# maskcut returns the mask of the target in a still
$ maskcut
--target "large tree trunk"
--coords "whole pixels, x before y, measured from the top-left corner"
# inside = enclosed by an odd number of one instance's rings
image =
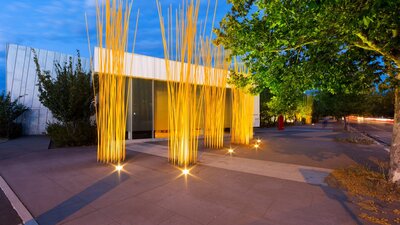
[[[400,182],[400,88],[396,86],[395,93],[395,106],[394,110],[395,110],[393,130],[392,143],[390,151],[390,177],[393,182]]]

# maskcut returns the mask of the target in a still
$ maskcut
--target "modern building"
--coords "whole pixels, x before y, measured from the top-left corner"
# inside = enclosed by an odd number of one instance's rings
[[[136,54],[126,53],[128,59],[134,58],[131,60],[127,60],[128,64],[126,71],[126,76],[131,77],[132,93],[129,103],[127,126],[128,139],[135,138],[150,138],[165,137],[168,131],[167,77],[164,59]],[[12,98],[16,99],[20,96],[20,102],[31,109],[21,117],[21,121],[23,125],[23,133],[30,135],[44,134],[46,130],[46,124],[54,121],[50,111],[40,103],[38,96],[37,78],[36,69],[33,59],[33,55],[30,47],[12,44],[8,44],[6,50],[6,90],[11,93]],[[38,55],[39,63],[44,70],[50,71],[52,76],[57,76],[54,72],[54,62],[57,61],[62,63],[72,57],[74,63],[78,59],[74,56],[41,49],[35,49]],[[225,127],[229,129],[231,121],[231,100],[230,89],[227,88],[226,104]],[[254,127],[258,127],[260,123],[259,102],[259,97],[255,96],[254,106],[253,123]],[[94,72],[98,71],[98,58],[99,49],[95,48],[94,55]],[[81,58],[83,68],[90,70],[90,63],[88,59]],[[128,63],[133,61],[133,66]]]

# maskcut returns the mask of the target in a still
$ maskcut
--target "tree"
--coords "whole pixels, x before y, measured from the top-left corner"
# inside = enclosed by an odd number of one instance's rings
[[[276,121],[274,115],[275,114],[272,114],[268,104],[271,100],[273,96],[270,92],[269,89],[264,89],[260,94],[260,126],[263,127],[270,127],[275,125]]]
[[[64,62],[61,66],[60,62],[54,62],[56,78],[54,80],[51,76],[50,71],[41,71],[38,59],[35,52],[34,60],[36,67],[36,71],[38,75],[38,81],[39,99],[43,105],[47,107],[52,113],[55,119],[66,123],[78,121],[89,121],[91,116],[95,114],[95,110],[93,106],[94,98],[91,77],[91,73],[83,70],[79,53],[78,51],[78,58],[76,66],[73,64],[71,56],[68,62]]]
[[[22,127],[21,124],[16,122],[16,119],[21,116],[24,112],[28,111],[28,108],[22,104],[18,103],[19,98],[18,98],[13,101],[11,99],[10,93],[6,94],[3,91],[0,95],[0,137],[10,138],[14,138],[20,135],[22,131]]]
[[[367,99],[365,94],[355,93],[337,93],[333,94],[329,92],[318,92],[314,98],[313,113],[314,117],[318,118],[322,116],[333,116],[338,119],[344,118],[344,127],[347,131],[347,122],[346,117],[352,114],[356,114],[360,115],[365,113],[367,105]]]
[[[395,120],[392,145],[390,156],[391,164],[391,179],[396,182],[400,180],[400,91],[398,87],[400,62],[400,38],[399,34],[400,20],[398,13],[400,9],[400,1],[378,0],[331,0],[327,1],[313,0],[231,0],[232,8],[222,21],[219,30],[215,30],[217,34],[216,44],[222,44],[235,55],[242,56],[243,60],[254,74],[248,81],[256,87],[255,92],[275,84],[271,82],[281,75],[299,77],[299,79],[310,78],[313,88],[324,90],[334,93],[338,90],[338,84],[344,88],[344,92],[354,93],[357,89],[348,90],[347,86],[336,80],[356,81],[356,86],[367,88],[369,79],[378,79],[382,73],[387,74],[392,85],[395,89]],[[355,79],[348,79],[351,75]]]
[[[69,61],[62,64],[59,62],[54,62],[56,78],[52,78],[50,71],[41,71],[36,52],[32,49],[34,56],[34,61],[36,65],[36,70],[38,77],[38,81],[39,99],[41,103],[51,111],[57,122],[47,125],[47,132],[54,142],[56,146],[72,146],[79,145],[94,144],[96,139],[96,127],[92,125],[91,118],[95,113],[94,96],[90,70],[86,71],[82,68],[79,50],[77,53],[78,59],[76,65],[73,64],[72,57],[69,58]]]
[[[370,93],[366,96],[367,101],[366,105],[368,105],[368,106],[364,114],[367,116],[382,117],[393,117],[394,113],[394,89],[385,87],[383,89],[380,84],[378,89],[372,89]]]

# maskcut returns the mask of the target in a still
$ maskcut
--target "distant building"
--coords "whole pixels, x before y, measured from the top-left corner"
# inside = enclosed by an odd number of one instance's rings
[[[132,78],[132,96],[129,103],[127,126],[128,139],[137,138],[165,137],[168,131],[168,117],[167,86],[166,82],[167,78],[164,59],[136,54],[127,53],[127,58],[134,57],[132,61],[134,65],[130,65],[130,60],[127,60],[126,75]],[[25,113],[20,119],[23,125],[23,130],[24,134],[32,135],[43,134],[46,132],[46,124],[54,121],[50,111],[40,103],[38,96],[37,78],[36,69],[33,59],[33,54],[30,47],[12,44],[8,44],[6,50],[6,90],[11,93],[12,98],[15,99],[21,96],[20,102],[30,108],[29,112]],[[39,49],[35,49],[42,69],[51,71],[51,75],[55,77],[54,68],[54,62],[57,61],[62,63],[72,56],[74,64],[77,60],[76,56]],[[226,104],[225,127],[229,128],[231,121],[231,100],[230,89],[227,88]],[[260,122],[259,117],[259,96],[255,96],[253,123],[254,127],[259,127]],[[94,54],[94,72],[98,71],[98,62],[97,62],[99,50],[96,48]],[[83,68],[90,70],[90,64],[89,60],[85,58],[81,58]]]

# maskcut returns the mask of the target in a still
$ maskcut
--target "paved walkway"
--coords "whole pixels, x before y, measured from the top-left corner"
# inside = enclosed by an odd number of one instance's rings
[[[202,152],[199,157],[199,164],[201,165],[224,169],[246,173],[282,179],[318,185],[325,185],[324,179],[332,171],[329,169],[320,168],[314,167],[304,166],[293,164],[282,163],[260,160],[241,158],[226,154],[224,155]],[[166,158],[168,157],[168,147],[166,146],[157,145],[146,143],[139,143],[132,145],[128,145],[127,149],[133,151],[144,153]]]
[[[255,129],[255,138],[262,140],[259,149],[254,148],[254,142],[250,145],[240,145],[230,144],[229,138],[225,138],[225,147],[220,150],[208,149],[203,146],[199,147],[200,153],[204,152],[226,156],[228,148],[233,148],[235,152],[234,154],[235,158],[242,158],[297,165],[330,169],[342,168],[356,164],[361,164],[370,167],[376,167],[376,159],[382,161],[388,161],[389,155],[384,149],[384,147],[375,144],[369,145],[360,145],[335,141],[335,138],[340,138],[347,137],[348,133],[343,133],[340,125],[332,124],[325,129],[320,126],[311,126],[289,127],[282,131],[278,131],[274,128],[264,129]],[[167,146],[167,141],[149,141],[145,143],[158,145]],[[152,154],[150,148],[148,153]],[[127,146],[136,146],[129,144]]]
[[[206,150],[201,156],[199,165],[192,168],[188,177],[182,176],[180,170],[169,164],[165,158],[153,155],[162,153],[163,143],[134,144],[128,147],[138,152],[128,151],[123,173],[116,172],[113,165],[105,165],[96,162],[96,147],[90,147],[47,149],[48,139],[41,137],[32,137],[17,139],[0,144],[0,174],[7,182],[22,202],[40,224],[83,224],[87,225],[138,224],[171,224],[175,225],[202,224],[206,225],[267,224],[364,224],[356,216],[359,212],[340,191],[326,186],[312,184],[317,182],[298,172],[303,168],[321,171],[327,171],[320,166],[325,161],[311,156],[314,147],[319,150],[321,155],[334,151],[333,147],[319,148],[325,142],[337,145],[325,136],[312,135],[303,131],[294,131],[287,142],[283,142],[284,137],[272,137],[284,134],[271,130],[260,130],[256,133],[263,134],[263,147],[258,153],[243,146],[236,146],[234,157],[225,156],[226,152]],[[363,159],[375,154],[375,149],[370,146],[365,148],[361,146],[339,145],[345,148],[337,150],[341,153],[329,159],[333,162],[329,167],[346,165],[335,161],[347,158],[340,156],[346,152],[353,152],[354,156],[358,155]],[[297,175],[292,176],[288,172],[279,174],[279,168],[283,167]],[[302,132],[313,141],[302,141],[305,136],[299,136]],[[357,160],[349,160],[345,163],[356,163]],[[283,151],[284,145],[292,148]],[[137,151],[147,151],[145,155]],[[277,174],[285,179],[276,178]],[[278,149],[274,147],[284,143]],[[269,159],[268,152],[272,155]]]
[[[0,188],[0,224],[9,225],[16,225],[21,224],[22,221],[21,220],[17,213],[13,208],[11,204],[2,190]]]
[[[369,145],[360,145],[349,143],[345,143],[334,141],[335,138],[346,136],[337,126],[335,129],[324,129],[318,126],[304,126],[300,127],[291,127],[287,128],[283,131],[278,131],[275,129],[256,129],[255,137],[260,138],[262,142],[259,149],[255,150],[253,146],[232,145],[235,150],[237,157],[269,161],[292,164],[302,165],[321,168],[333,169],[346,167],[355,164],[360,164],[372,167],[376,166],[376,159],[383,161],[388,160],[389,154],[385,151],[383,147],[375,144]],[[221,154],[225,154],[225,151],[211,151],[214,153]],[[225,145],[229,148],[229,142]]]

